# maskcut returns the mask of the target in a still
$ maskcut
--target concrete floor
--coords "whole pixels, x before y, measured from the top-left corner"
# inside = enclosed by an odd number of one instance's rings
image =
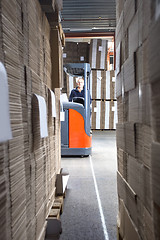
[[[118,206],[116,179],[117,162],[116,155],[116,131],[93,131],[92,156],[85,158],[62,158],[62,167],[68,169],[70,176],[68,183],[68,186],[64,203],[64,210],[61,216],[62,228],[62,232],[60,240],[117,240],[117,228],[116,230]]]

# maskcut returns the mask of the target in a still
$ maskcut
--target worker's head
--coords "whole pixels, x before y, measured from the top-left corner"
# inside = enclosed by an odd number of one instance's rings
[[[84,84],[84,79],[82,78],[78,78],[77,81],[77,87],[81,90],[83,90]]]

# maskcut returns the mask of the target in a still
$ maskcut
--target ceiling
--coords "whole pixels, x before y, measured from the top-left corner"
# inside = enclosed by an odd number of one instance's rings
[[[105,33],[114,32],[116,27],[116,0],[67,0],[63,0],[63,8],[61,12],[61,21],[63,29],[65,33],[80,33],[84,32],[99,33]]]

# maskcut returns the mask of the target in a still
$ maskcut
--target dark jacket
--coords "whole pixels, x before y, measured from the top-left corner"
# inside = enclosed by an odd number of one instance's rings
[[[84,91],[83,89],[80,93],[77,88],[75,90],[74,88],[71,92],[71,93],[69,97],[69,101],[71,102],[74,97],[83,97],[84,99]]]

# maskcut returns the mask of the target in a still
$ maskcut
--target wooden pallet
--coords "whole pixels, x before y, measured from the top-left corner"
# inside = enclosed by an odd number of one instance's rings
[[[63,201],[63,196],[57,196],[55,199],[53,206],[53,208],[59,208],[60,210],[60,214],[64,213],[63,212],[63,203],[64,199]]]
[[[47,219],[60,219],[60,209],[51,209],[49,215]]]

